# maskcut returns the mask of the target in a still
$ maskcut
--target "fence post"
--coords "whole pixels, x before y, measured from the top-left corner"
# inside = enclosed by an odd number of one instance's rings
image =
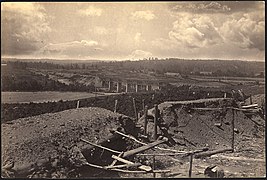
[[[76,106],[77,110],[79,107],[80,101],[78,99],[77,104],[77,108]]]
[[[154,122],[154,137],[153,135],[154,140],[157,140],[157,128],[158,114],[158,106],[156,103],[154,106],[155,111]]]
[[[153,172],[155,169],[155,155],[153,155]],[[153,178],[156,178],[156,173],[153,173]]]
[[[117,111],[117,108],[118,100],[116,98],[115,102],[114,113],[118,112]]]
[[[144,134],[146,137],[147,133],[147,116],[148,110],[148,106],[145,106],[144,113]]]
[[[193,154],[192,152],[189,156],[189,178],[191,178],[192,174],[192,168],[193,158]]]
[[[138,119],[138,118],[136,106],[135,98],[133,98],[133,104],[134,110],[136,121],[137,123]]]
[[[233,153],[234,151],[234,144],[235,136],[234,138],[235,134],[234,136],[235,131],[234,133],[235,123],[234,125],[235,117],[235,111],[236,110],[232,109],[232,138],[231,142],[232,144],[231,145]]]
[[[144,114],[145,112],[145,99],[142,99],[142,104]]]
[[[250,104],[253,104],[252,97],[252,95],[250,95]]]

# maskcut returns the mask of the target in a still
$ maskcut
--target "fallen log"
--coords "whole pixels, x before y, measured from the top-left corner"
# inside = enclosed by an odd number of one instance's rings
[[[229,151],[231,151],[232,153],[233,149],[232,148],[228,148],[226,149],[222,149],[210,151],[199,153],[194,155],[194,158],[202,158],[210,156],[215,154],[222,153]]]

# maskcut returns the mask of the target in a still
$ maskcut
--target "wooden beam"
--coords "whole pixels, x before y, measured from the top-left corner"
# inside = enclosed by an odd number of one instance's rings
[[[117,160],[118,161],[125,163],[126,164],[132,165],[136,164],[132,162],[117,156],[113,155],[112,154],[112,158]],[[153,169],[149,166],[142,165],[138,167],[140,169],[148,172],[152,170]]]
[[[125,134],[116,130],[111,130],[112,133],[114,133],[114,132],[120,135],[128,138],[133,140],[138,143],[143,145],[147,145],[149,144],[140,141],[135,138],[135,137],[128,135]],[[168,149],[155,146],[155,147],[152,148],[158,149],[163,151],[167,151],[177,153],[188,153],[185,151],[179,151],[172,149]]]
[[[119,154],[122,153],[122,152],[114,150],[111,149],[97,144],[90,142],[81,138],[81,142],[82,141],[96,147],[107,150],[108,151]]]
[[[143,164],[139,163],[135,163],[133,164],[127,164],[117,165],[111,166],[107,166],[106,169],[122,168],[127,167],[125,168],[134,167],[140,166]]]
[[[137,154],[138,153],[139,153],[152,148],[160,144],[164,143],[168,141],[168,138],[164,137],[163,139],[159,140],[156,141],[140,147],[129,151],[125,152],[122,157],[126,157]]]
[[[112,134],[113,132],[125,137],[126,137],[133,140],[138,143],[143,145],[147,145],[147,144],[142,142],[138,140],[134,137],[130,135],[127,135],[119,131],[115,130],[111,130]]]
[[[242,109],[253,108],[257,108],[258,106],[258,104],[252,104],[250,105],[242,106]]]
[[[134,173],[138,174],[151,173],[167,173],[172,171],[170,170],[162,170],[148,171],[150,172],[144,171],[132,171],[120,169],[113,168],[115,169],[108,169],[108,170],[113,171],[121,172],[126,173]],[[97,165],[93,164],[86,162],[88,163],[83,164],[91,167],[102,169],[105,170],[107,170],[105,167],[104,167]]]
[[[110,167],[114,166],[117,162],[116,158],[108,167]],[[123,153],[123,152],[119,154],[118,157],[121,157]]]
[[[232,151],[232,148],[228,148],[226,149],[222,149],[210,151],[199,153],[194,155],[196,156],[193,157],[197,158],[201,158],[210,156],[215,154],[222,153],[229,151]]]

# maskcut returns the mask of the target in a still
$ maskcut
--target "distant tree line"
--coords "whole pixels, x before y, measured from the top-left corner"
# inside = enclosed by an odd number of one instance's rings
[[[73,84],[68,85],[48,78],[48,76],[39,75],[29,71],[28,67],[38,66],[42,65],[40,64],[46,65],[41,67],[52,68],[57,68],[57,66],[51,63],[28,63],[15,62],[9,64],[5,67],[1,68],[2,72],[1,73],[1,90],[4,91],[78,91],[91,92],[95,91],[95,90],[94,86],[90,85],[87,86],[79,83]]]
[[[66,60],[65,63],[41,62],[42,61],[36,62],[7,61],[8,66],[24,69],[28,68],[45,69],[65,69],[69,70],[76,69],[109,69],[118,70],[122,69],[132,71],[154,72],[157,74],[163,74],[167,72],[179,73],[182,75],[195,75],[218,76],[225,76],[248,77],[254,77],[259,73],[259,77],[263,77],[264,66],[265,68],[264,62],[247,61],[227,60],[189,60],[173,58],[161,59],[154,58],[149,60],[131,61],[104,61],[92,62],[88,61],[76,63],[68,63]],[[202,72],[211,72],[206,74]]]
[[[260,74],[264,69],[264,62],[247,61],[227,60],[188,60],[172,58],[166,59],[155,59],[151,60],[131,61],[120,61],[102,62],[96,63],[101,67],[112,67],[115,69],[122,69],[120,68],[131,70],[142,70],[147,71],[154,72],[158,74],[163,74],[167,72],[179,73],[182,75],[195,75],[218,76],[224,76],[247,77],[255,77],[256,74]],[[210,72],[209,74],[201,73],[203,72]],[[264,75],[262,74],[259,76],[261,77]]]
[[[22,69],[30,68],[43,69],[88,69],[97,68],[98,65],[97,64],[89,63],[68,63],[60,64],[51,62],[40,62],[42,61],[36,62],[23,62],[18,60],[16,61],[2,61],[2,63],[4,63],[11,68]]]

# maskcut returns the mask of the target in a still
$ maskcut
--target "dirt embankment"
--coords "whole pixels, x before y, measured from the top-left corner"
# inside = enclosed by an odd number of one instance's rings
[[[240,138],[244,136],[250,136],[254,137],[261,136],[264,129],[264,120],[257,115],[253,116],[248,116],[238,110],[233,113],[232,109],[226,108],[234,105],[233,99],[219,98],[215,98],[213,99],[206,99],[190,101],[164,102],[166,103],[159,104],[160,116],[161,124],[168,129],[168,131],[180,146],[181,150],[188,148],[192,149],[204,147],[209,147],[210,149],[231,148],[232,130],[232,121],[234,115],[235,144],[237,148],[242,148],[243,145],[240,144]],[[148,124],[148,132],[151,137],[154,129],[153,121],[152,119]],[[149,109],[148,115],[154,116],[154,109]],[[214,108],[217,110],[201,110],[201,108]],[[144,117],[138,123],[144,126]],[[157,132],[161,132],[159,128]]]
[[[7,163],[14,162],[14,169],[21,169],[25,168],[31,164],[42,161],[52,160],[52,167],[48,167],[49,171],[45,172],[41,177],[52,177],[56,178],[65,177],[73,177],[67,174],[78,166],[80,158],[74,156],[78,156],[77,149],[83,149],[89,146],[79,139],[82,138],[91,142],[97,143],[106,139],[111,135],[110,130],[115,128],[122,127],[124,128],[126,132],[132,134],[135,126],[131,119],[123,115],[118,114],[102,108],[80,108],[78,109],[67,110],[57,113],[49,113],[33,117],[18,119],[10,124],[2,124],[2,131],[1,135],[2,145],[1,167],[5,166]],[[117,141],[113,149],[122,151],[126,148],[123,142]],[[76,174],[74,177],[81,176]],[[37,174],[35,177],[39,177]]]
[[[54,113],[49,113],[37,116],[10,121],[8,124],[2,123],[2,166],[9,162],[15,162],[14,167],[18,169],[40,160],[49,158],[53,161],[46,167],[41,166],[30,174],[31,177],[63,178],[84,177],[92,177],[96,176],[105,177],[112,177],[114,173],[108,174],[100,174],[108,171],[98,171],[86,168],[83,170],[81,164],[84,159],[79,155],[79,150],[89,146],[85,143],[80,141],[80,137],[91,142],[98,143],[111,135],[110,130],[122,126],[128,135],[136,133],[134,122],[128,117],[100,108],[80,108]],[[159,104],[161,122],[166,128],[177,144],[171,148],[178,150],[193,150],[208,146],[210,150],[231,147],[232,129],[231,124],[233,116],[232,110],[225,108],[235,105],[232,99],[222,98],[214,98],[212,99],[202,99],[191,101],[175,101]],[[247,139],[252,139],[256,137],[262,137],[264,131],[265,123],[263,119],[256,115],[252,116],[247,116],[242,112],[235,112],[234,116],[235,120],[235,152],[250,148]],[[162,158],[158,157],[156,163],[157,169],[171,168],[175,164],[173,159]],[[126,141],[117,140],[110,148],[120,151],[132,149],[131,145]],[[110,154],[106,154],[98,151],[96,158],[89,162],[98,164],[98,161],[104,161],[105,165],[110,164]],[[153,120],[154,110],[150,109],[149,114],[152,118],[148,125],[149,136],[153,134]],[[188,173],[187,165],[188,159],[181,160],[175,160],[186,169],[180,169],[182,173]],[[152,160],[148,158],[146,159],[139,159],[142,163],[151,165]],[[220,108],[222,109],[208,111],[195,108]],[[139,124],[143,125],[143,119],[140,119]],[[153,149],[146,152],[154,153]],[[201,172],[206,167],[201,167]],[[200,164],[202,162],[194,161]],[[159,134],[162,131],[158,130]],[[168,147],[164,144],[163,147]]]
[[[165,101],[174,100],[189,100],[203,98],[207,97],[207,92],[209,92],[209,97],[223,97],[224,93],[220,91],[212,91],[214,92],[198,90],[194,94],[190,91],[177,88],[177,89],[151,93],[131,93],[127,94],[113,95],[98,97],[94,97],[80,100],[80,107],[99,107],[114,111],[115,100],[118,100],[117,112],[124,114],[131,117],[135,117],[133,106],[133,97],[136,101],[136,107],[138,112],[143,110],[143,99],[150,109],[155,104],[161,103]],[[46,113],[57,112],[65,110],[70,109],[76,108],[78,99],[73,101],[46,102],[44,103],[33,103],[11,104],[1,104],[1,122],[5,122],[16,119],[26,117],[34,116]]]

